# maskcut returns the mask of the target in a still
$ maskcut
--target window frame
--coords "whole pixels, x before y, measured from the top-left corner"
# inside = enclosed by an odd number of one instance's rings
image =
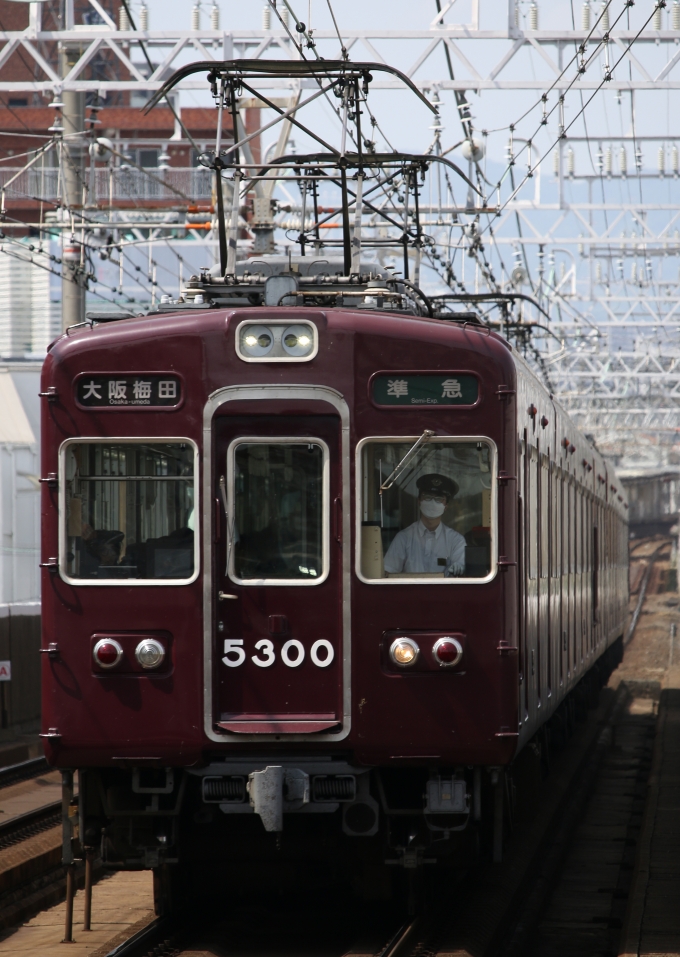
[[[491,498],[490,511],[491,522],[490,545],[490,572],[485,578],[443,577],[420,577],[416,579],[397,576],[381,578],[366,578],[361,571],[361,535],[363,508],[363,469],[362,458],[364,446],[370,443],[413,444],[419,439],[421,435],[372,435],[361,439],[356,445],[355,454],[355,544],[354,567],[355,574],[360,581],[368,585],[409,586],[436,585],[440,586],[486,584],[493,580],[498,572],[498,522],[497,493],[498,455],[496,443],[489,436],[433,436],[433,442],[455,445],[482,442],[488,446],[490,451]]]
[[[227,449],[227,505],[230,515],[235,514],[235,450],[237,446],[244,444],[277,445],[302,445],[316,444],[321,447],[323,455],[322,476],[322,568],[321,575],[313,579],[275,579],[265,578],[241,579],[236,576],[234,568],[235,558],[234,549],[230,547],[230,537],[227,531],[225,546],[228,550],[227,575],[230,582],[243,587],[314,587],[322,584],[328,579],[330,571],[330,453],[328,445],[323,439],[313,436],[263,436],[240,436],[231,441]]]
[[[200,562],[201,549],[200,542],[200,489],[201,479],[199,467],[199,452],[197,443],[190,438],[173,436],[95,437],[71,437],[60,444],[58,454],[58,480],[59,484],[58,503],[58,534],[59,576],[67,583],[75,586],[94,587],[161,587],[189,585],[196,581],[201,571]],[[66,504],[66,452],[71,445],[95,445],[168,444],[183,443],[193,448],[194,473],[193,478],[195,526],[193,530],[194,536],[194,572],[189,578],[154,579],[150,578],[138,579],[94,579],[74,578],[66,573],[68,536],[66,532],[67,511]]]

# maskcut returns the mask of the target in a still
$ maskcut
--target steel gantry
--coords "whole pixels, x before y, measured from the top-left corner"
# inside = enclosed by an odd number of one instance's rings
[[[411,6],[407,30],[395,23],[388,0],[376,0],[366,25],[347,24],[342,5],[336,5],[336,24],[321,11],[298,0],[268,0],[252,29],[219,29],[214,4],[210,29],[201,28],[198,14],[186,31],[149,29],[152,6],[134,30],[123,14],[117,23],[98,0],[88,0],[91,17],[66,0],[63,30],[42,29],[41,4],[33,1],[26,30],[0,33],[0,69],[20,55],[34,66],[28,79],[0,78],[0,94],[28,92],[58,99],[68,93],[153,95],[176,69],[192,61],[338,58],[395,65],[440,110],[428,144],[421,136],[418,147],[459,162],[479,191],[439,174],[421,192],[423,283],[434,292],[521,291],[537,302],[513,306],[514,335],[566,405],[609,453],[623,460],[665,461],[680,430],[680,218],[678,196],[680,129],[676,129],[676,91],[680,90],[680,2],[611,0],[555,4],[542,0],[436,0]],[[276,189],[258,187],[253,208],[263,230],[269,224],[282,244],[306,229],[310,211],[298,183],[291,181]],[[270,123],[271,104],[288,115],[274,131],[273,157],[284,153],[294,131],[297,144],[311,142],[296,122],[301,100],[319,89],[315,80],[269,77],[262,127]],[[125,215],[138,245],[152,228],[154,240],[178,233],[176,220],[130,212]],[[374,201],[380,210],[408,223],[403,183],[396,181]],[[122,175],[160,196],[165,186],[143,186],[144,172],[119,171],[115,161],[107,174],[98,169],[90,180],[96,195]],[[364,134],[374,149],[395,148],[399,129],[381,117]],[[182,91],[205,89],[205,77],[189,75],[178,86],[176,137],[181,135]],[[387,73],[375,74],[370,87],[400,96],[404,83]],[[164,178],[206,193],[206,180],[173,171]],[[104,56],[115,66],[110,78],[92,75],[92,64]],[[81,222],[82,232],[100,227],[106,216],[102,211]],[[364,204],[362,230],[382,229]],[[65,70],[49,52],[57,47],[70,52]],[[69,216],[53,217],[56,227],[68,228]],[[317,132],[332,122],[319,111]],[[207,234],[207,245],[216,247],[216,233]],[[0,173],[5,184],[18,168]],[[53,189],[64,190],[58,174]]]

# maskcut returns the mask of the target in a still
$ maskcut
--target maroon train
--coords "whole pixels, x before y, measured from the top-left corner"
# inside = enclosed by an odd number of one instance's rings
[[[277,880],[298,864],[317,881],[332,870],[349,876],[364,894],[383,894],[393,874],[452,861],[465,836],[492,819],[508,792],[503,775],[529,741],[566,732],[583,693],[618,661],[627,607],[627,507],[613,474],[517,353],[502,337],[479,325],[418,316],[414,305],[397,310],[394,287],[376,273],[335,306],[202,305],[201,297],[166,313],[79,328],[54,343],[43,369],[43,735],[49,763],[63,770],[68,797],[74,769],[80,774],[80,844],[99,848],[108,868],[154,868],[160,908],[179,880],[218,867],[223,883],[261,875]],[[445,509],[439,527],[424,527],[419,510],[425,485]],[[422,559],[445,536],[455,531],[459,558]],[[302,264],[286,260],[291,282],[302,282]],[[436,497],[432,481],[456,490]]]

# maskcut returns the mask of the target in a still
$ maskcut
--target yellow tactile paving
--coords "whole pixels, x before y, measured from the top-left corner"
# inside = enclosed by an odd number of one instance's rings
[[[97,952],[107,953],[106,945],[109,941],[114,947],[114,939],[125,933],[132,925],[153,919],[153,899],[152,876],[150,871],[117,873],[103,878],[93,887],[92,918],[92,929],[89,933],[82,930],[84,897],[82,889],[77,892],[74,908],[74,943],[62,943],[64,928],[65,906],[63,902],[42,912],[24,924],[0,934],[0,957],[90,957]]]

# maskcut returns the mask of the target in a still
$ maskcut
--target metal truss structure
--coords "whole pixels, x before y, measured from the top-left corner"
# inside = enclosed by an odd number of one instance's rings
[[[0,33],[0,69],[20,52],[37,65],[32,81],[0,80],[0,93],[32,92],[59,97],[65,92],[157,92],[173,71],[193,60],[288,59],[341,56],[395,65],[437,106],[442,117],[425,149],[460,161],[483,195],[445,184],[435,199],[422,193],[420,220],[431,241],[423,252],[433,290],[463,292],[524,291],[539,303],[515,308],[515,321],[544,326],[533,335],[528,354],[559,397],[605,452],[624,464],[664,465],[680,453],[680,131],[661,124],[678,109],[653,109],[651,104],[672,103],[680,88],[680,2],[611,0],[554,4],[544,0],[440,0],[414,5],[410,29],[388,28],[390,4],[385,0],[381,25],[346,28],[340,6],[337,27],[303,25],[301,0],[270,0],[264,28],[243,30],[121,31],[97,0],[88,1],[101,20],[97,25],[75,23],[73,0],[66,0],[64,31],[42,30],[39,3],[33,3],[26,31]],[[290,138],[301,95],[319,88],[313,79],[284,80],[272,77],[266,85],[291,112],[277,146],[280,155]],[[304,202],[290,187],[273,211],[273,225],[287,235],[306,229]],[[110,81],[90,78],[88,69],[102,55],[115,58],[120,75]],[[55,43],[70,51],[68,69],[62,77],[44,51]],[[383,72],[372,79],[371,90],[404,90],[399,79]],[[408,217],[397,189],[389,198],[392,215]],[[205,89],[204,77],[186,76],[178,90]],[[153,69],[141,68],[142,43]],[[379,125],[371,133],[377,143],[382,132]]]

